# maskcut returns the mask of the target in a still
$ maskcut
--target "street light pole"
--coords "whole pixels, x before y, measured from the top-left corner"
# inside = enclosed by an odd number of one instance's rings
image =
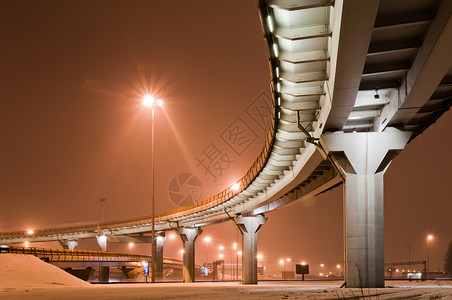
[[[100,198],[99,200],[101,204],[102,212],[102,222],[103,224],[105,220],[104,219],[105,202],[107,200],[104,198]]]
[[[150,95],[146,95],[143,99],[143,105],[146,107],[151,108],[151,164],[152,164],[151,168],[152,172],[151,174],[152,180],[151,179],[152,197],[152,225],[151,229],[152,241],[152,259],[151,278],[151,282],[155,284],[156,271],[157,263],[155,259],[156,255],[155,226],[155,186],[154,181],[155,183],[154,168],[154,128],[155,106],[163,106],[163,101],[159,99],[154,99],[154,97]]]
[[[408,260],[409,264],[409,272],[411,269],[411,253],[410,246],[406,243],[404,244],[407,246],[408,250],[408,254],[409,262]]]
[[[155,228],[155,199],[154,170],[154,121],[155,109],[155,105],[152,105],[152,113],[151,120],[152,118],[151,131],[151,156],[152,172],[151,177],[152,175],[152,234],[152,259],[151,282],[155,284],[156,271],[157,263],[155,258],[156,256],[156,251]]]
[[[429,255],[430,241],[433,240],[433,235],[431,234],[430,233],[427,237],[428,246],[427,249],[427,275],[429,272],[430,266]]]

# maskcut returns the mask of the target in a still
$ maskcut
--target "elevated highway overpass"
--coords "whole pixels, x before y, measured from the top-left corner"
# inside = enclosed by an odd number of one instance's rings
[[[257,5],[261,20],[263,35],[267,43],[269,69],[271,76],[270,86],[273,100],[273,118],[262,151],[245,175],[234,185],[212,197],[189,206],[158,214],[155,219],[155,228],[164,242],[164,231],[177,229],[184,242],[184,282],[192,282],[194,277],[194,240],[202,232],[201,226],[232,219],[242,232],[243,244],[243,283],[257,283],[256,260],[257,232],[266,220],[263,214],[294,201],[302,200],[344,183],[344,209],[345,279],[347,287],[384,287],[383,206],[383,176],[392,159],[412,140],[437,120],[452,105],[452,57],[450,50],[452,43],[452,1],[443,0],[341,0],[258,0]],[[59,240],[65,243],[84,238],[107,236],[109,240],[119,240],[132,237],[139,239],[151,231],[152,216],[77,226],[58,226],[32,232],[0,232],[0,244]]]

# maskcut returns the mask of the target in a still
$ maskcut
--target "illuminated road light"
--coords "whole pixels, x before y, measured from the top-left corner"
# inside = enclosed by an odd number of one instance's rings
[[[27,231],[27,234],[31,235],[34,234],[34,230],[30,229]]]
[[[155,98],[154,100],[153,96],[148,94],[143,97],[142,102],[143,106],[147,107],[149,108],[153,106],[154,104]]]
[[[148,108],[154,108],[155,106],[162,107],[163,105],[163,100],[159,99],[155,99],[152,95],[148,94],[143,97],[142,102],[143,106],[147,107]]]
[[[273,32],[274,29],[272,20],[269,14],[267,17],[267,20],[270,32]]]
[[[238,183],[236,183],[232,185],[231,188],[233,191],[239,191],[240,187],[240,184]]]

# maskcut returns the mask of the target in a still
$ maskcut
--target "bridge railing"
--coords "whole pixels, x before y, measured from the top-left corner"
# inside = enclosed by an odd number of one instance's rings
[[[79,262],[88,261],[92,262],[94,261],[105,262],[114,261],[135,262],[150,261],[152,256],[137,254],[133,254],[110,252],[97,251],[79,250],[57,249],[30,247],[14,247],[10,246],[8,247],[0,247],[0,253],[9,253],[18,254],[33,255],[51,262]]]

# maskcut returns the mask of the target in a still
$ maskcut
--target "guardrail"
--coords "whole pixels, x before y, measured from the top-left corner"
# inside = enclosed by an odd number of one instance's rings
[[[144,261],[149,262],[153,257],[149,255],[133,254],[97,251],[79,250],[58,249],[27,247],[4,246],[0,248],[0,253],[9,253],[18,254],[33,255],[48,262],[140,262]],[[165,258],[164,261],[167,264],[174,264],[181,265],[182,261],[174,259]]]

